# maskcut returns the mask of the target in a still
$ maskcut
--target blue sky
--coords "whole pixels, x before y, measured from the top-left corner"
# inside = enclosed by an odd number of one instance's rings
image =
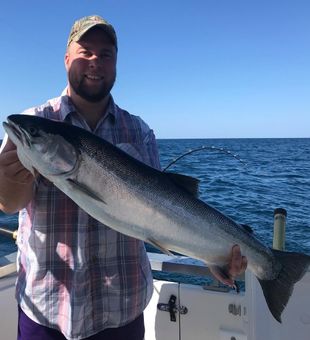
[[[112,92],[115,100],[120,106],[134,114],[140,115],[154,130],[157,138],[213,138],[310,137],[310,1],[306,0],[156,0],[55,0],[51,1],[33,0],[23,1],[12,0],[2,2],[0,16],[0,36],[1,46],[0,67],[0,120],[5,120],[6,116],[43,103],[48,99],[59,95],[67,83],[63,59],[67,38],[74,20],[84,15],[99,14],[112,23],[118,34],[119,46],[117,82]],[[1,127],[0,138],[4,135]]]

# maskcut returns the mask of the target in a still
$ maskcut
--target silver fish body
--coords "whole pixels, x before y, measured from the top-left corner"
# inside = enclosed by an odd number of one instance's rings
[[[175,179],[173,175],[161,172],[146,165],[131,157],[113,145],[87,131],[74,126],[37,117],[22,115],[13,115],[8,117],[8,123],[4,123],[4,127],[10,139],[16,144],[20,161],[31,171],[35,170],[52,182],[89,214],[106,225],[120,232],[150,243],[166,251],[171,250],[201,260],[210,265],[224,268],[227,264],[231,247],[237,243],[240,247],[243,255],[247,256],[249,269],[255,274],[261,284],[269,309],[277,320],[281,322],[281,314],[291,295],[294,283],[301,279],[310,264],[310,257],[304,254],[274,251],[264,245],[245,229],[217,210],[197,198]]]

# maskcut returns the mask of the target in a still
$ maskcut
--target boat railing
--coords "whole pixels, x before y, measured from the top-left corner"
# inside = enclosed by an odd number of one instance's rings
[[[14,252],[2,257],[0,257],[0,279],[16,273],[16,252]]]
[[[202,288],[209,290],[223,291],[226,292],[230,291],[229,287],[221,285],[218,280],[215,279],[207,265],[200,261],[184,256],[178,255],[174,256],[170,256],[165,254],[152,253],[148,252],[148,256],[150,261],[152,271],[162,272],[166,272],[172,274],[185,274],[185,275],[208,278],[208,283],[204,284]],[[245,281],[245,275],[244,273],[235,278],[238,281]]]

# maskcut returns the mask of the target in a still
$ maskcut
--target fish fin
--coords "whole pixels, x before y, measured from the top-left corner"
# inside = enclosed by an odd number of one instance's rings
[[[301,253],[289,252],[285,252],[272,249],[272,251],[277,260],[282,264],[282,267],[277,278],[273,280],[264,280],[258,279],[261,286],[268,306],[271,313],[277,321],[281,323],[281,315],[293,291],[294,284],[301,279],[308,269],[310,262],[310,256]]]
[[[250,225],[244,224],[239,224],[244,230],[251,234],[252,232],[253,234],[253,230],[252,227],[248,226]]]
[[[163,253],[170,256],[174,256],[174,254],[172,253],[167,249],[163,247],[156,241],[152,238],[149,238],[145,241],[151,244],[152,246],[158,249]]]
[[[188,192],[198,198],[199,194],[199,180],[193,177],[181,174],[170,172],[165,172],[170,179],[176,184],[180,186]]]
[[[67,179],[67,180],[73,188],[79,191],[80,191],[90,197],[97,201],[102,202],[105,204],[107,204],[101,198],[96,195],[87,187],[83,185],[78,182],[71,179]]]

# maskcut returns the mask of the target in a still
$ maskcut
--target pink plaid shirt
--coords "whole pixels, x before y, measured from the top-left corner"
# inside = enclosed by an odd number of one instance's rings
[[[143,242],[121,234],[100,223],[83,211],[69,198],[43,177],[38,178],[33,199],[19,214],[18,251],[18,276],[16,288],[16,298],[22,309],[31,319],[45,326],[60,330],[67,339],[81,339],[97,333],[106,328],[119,327],[133,320],[143,312],[152,295],[152,274]],[[158,153],[153,131],[138,117],[132,115],[118,107],[111,98],[105,117],[98,124],[94,133],[118,146],[135,157],[156,168],[160,168]],[[41,106],[23,112],[52,119],[66,121],[89,130],[87,124],[76,111],[69,97],[64,94],[52,100]]]

